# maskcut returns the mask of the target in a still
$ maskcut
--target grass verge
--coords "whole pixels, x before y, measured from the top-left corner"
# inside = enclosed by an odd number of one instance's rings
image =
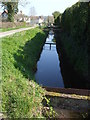
[[[22,28],[27,28],[31,26],[17,26],[19,27],[11,28],[0,28],[0,32],[4,32],[12,30],[14,30]]]
[[[37,61],[41,50],[45,40],[46,35],[45,34],[43,31],[37,28],[30,30],[21,32],[8,37],[2,38],[2,111],[4,115],[4,117],[13,118],[30,118],[35,117],[39,118],[43,117],[42,112],[43,107],[42,103],[43,97],[45,93],[44,89],[43,89],[38,85],[35,82],[34,73],[35,75],[36,65]]]

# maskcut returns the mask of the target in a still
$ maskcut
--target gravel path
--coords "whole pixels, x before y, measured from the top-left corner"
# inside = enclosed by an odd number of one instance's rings
[[[36,27],[29,27],[27,28],[22,28],[14,30],[12,30],[5,32],[0,32],[0,38],[14,34],[18,32],[25,31],[23,30],[28,30]]]

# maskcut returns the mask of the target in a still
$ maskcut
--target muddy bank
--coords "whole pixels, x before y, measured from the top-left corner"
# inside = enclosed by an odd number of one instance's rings
[[[89,113],[90,109],[90,101],[86,100],[83,100],[79,99],[81,100],[77,99],[67,98],[54,96],[46,95],[46,97],[50,99],[50,104],[56,112],[57,113],[57,117],[60,118],[76,118],[80,119],[85,118],[89,118],[90,116],[90,111]],[[46,101],[43,101],[45,106],[49,107],[48,106],[45,102]]]
[[[49,106],[52,106],[54,111],[56,112],[56,118],[60,119],[61,118],[67,119],[65,118],[71,119],[72,117],[72,120],[75,118],[79,119],[80,120],[85,119],[83,118],[88,119],[90,116],[90,97],[88,96],[79,95],[73,94],[65,94],[58,91],[58,92],[47,91],[46,94],[45,92],[47,98],[48,98],[49,102],[49,105],[46,100],[46,99],[43,99],[43,104],[46,109],[49,109]]]

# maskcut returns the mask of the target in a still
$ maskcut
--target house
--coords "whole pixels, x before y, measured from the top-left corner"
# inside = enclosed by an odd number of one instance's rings
[[[39,15],[39,20],[38,21],[39,25],[43,26],[42,25],[42,24],[44,21],[42,17],[40,16]]]
[[[20,12],[16,13],[18,14],[15,14],[14,18],[14,22],[23,22],[30,23],[30,19],[31,21],[30,17],[23,14],[21,10]]]
[[[18,13],[14,15],[14,22],[23,22],[24,20],[24,13],[23,15],[22,11],[18,12]]]
[[[38,23],[38,16],[30,16],[31,21],[30,22],[31,25],[37,25]]]
[[[31,20],[29,16],[25,16],[24,18],[24,22],[29,23],[31,22]]]

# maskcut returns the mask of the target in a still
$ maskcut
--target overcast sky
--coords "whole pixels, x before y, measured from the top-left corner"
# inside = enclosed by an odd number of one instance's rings
[[[45,16],[49,15],[53,15],[51,14],[55,11],[58,11],[62,13],[63,13],[66,8],[69,7],[70,7],[74,4],[80,0],[26,0],[32,3],[25,5],[27,6],[21,7],[23,6],[19,5],[19,10],[22,10],[24,14],[29,15],[30,15],[30,8],[33,7],[35,8],[36,14],[37,15],[47,15]]]

